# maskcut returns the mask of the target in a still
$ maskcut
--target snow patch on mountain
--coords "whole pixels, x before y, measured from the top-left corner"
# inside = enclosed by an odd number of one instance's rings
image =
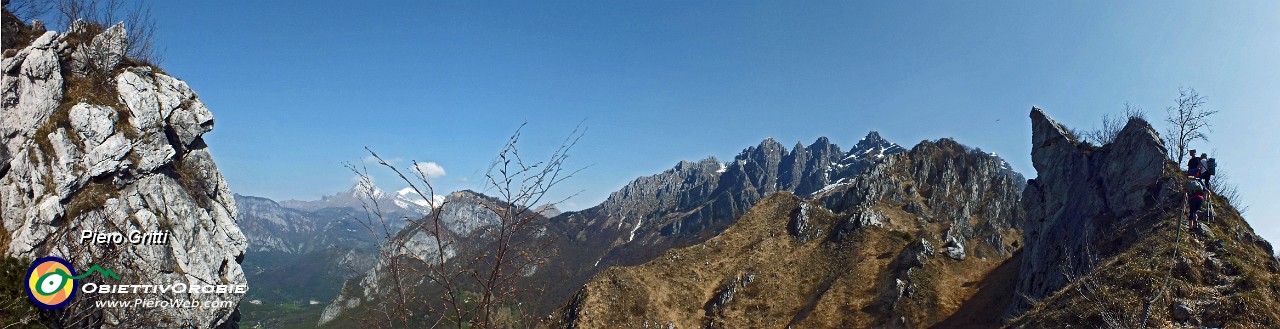
[[[643,218],[638,218],[637,222],[631,231],[629,236],[628,241],[629,242],[633,241],[637,232],[641,226],[643,222]]]

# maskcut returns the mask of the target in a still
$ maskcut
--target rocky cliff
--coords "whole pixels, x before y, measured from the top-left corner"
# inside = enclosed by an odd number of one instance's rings
[[[110,284],[246,284],[239,264],[248,243],[236,225],[236,204],[202,136],[214,128],[214,117],[188,85],[156,68],[123,56],[128,41],[122,24],[106,28],[77,21],[64,33],[23,30],[39,37],[14,42],[22,48],[5,50],[2,67],[3,89],[0,156],[0,216],[3,220],[0,248],[8,256],[35,258],[50,255],[63,257],[79,268],[95,264],[118,272],[122,281],[109,281],[95,276],[87,281]],[[96,309],[93,300],[119,298],[132,300],[134,296],[83,294],[65,311],[51,314],[47,319],[58,326],[85,327],[215,327],[235,324],[239,294],[181,294],[151,296],[171,301],[230,301],[231,307],[176,308],[138,307]],[[172,233],[167,245],[95,244],[80,241],[82,230],[128,233],[133,230]]]
[[[1038,109],[1031,112],[1032,130],[1032,159],[1039,176],[1030,182],[1024,193],[1023,206],[1027,213],[1022,274],[1015,293],[1034,300],[1042,298],[1066,285],[1070,279],[1061,269],[1068,268],[1083,273],[1093,266],[1087,258],[1095,238],[1101,238],[1119,222],[1127,218],[1135,218],[1155,205],[1157,196],[1171,197],[1170,185],[1161,190],[1161,184],[1173,184],[1172,180],[1164,178],[1166,150],[1157,134],[1145,121],[1135,119],[1129,121],[1112,144],[1100,149],[1080,142],[1063,127]],[[1013,305],[1015,309],[1027,306],[1028,300],[1023,298]]]
[[[1280,267],[1270,244],[1255,234],[1246,221],[1223,196],[1213,195],[1208,200],[1214,213],[1192,227],[1187,220],[1186,195],[1182,187],[1186,180],[1178,166],[1165,158],[1165,147],[1156,132],[1143,118],[1131,118],[1110,145],[1094,146],[1080,141],[1041,110],[1031,110],[1033,141],[1032,157],[1039,176],[1029,183],[1022,200],[1026,215],[1022,261],[1013,293],[1015,300],[1008,312],[1011,327],[1030,328],[1066,325],[1088,327],[1214,327],[1273,328],[1280,325]]]
[[[860,173],[819,189],[807,200],[786,192],[775,193],[753,205],[752,209],[722,233],[700,244],[671,250],[642,265],[608,268],[587,283],[556,316],[556,326],[591,328],[606,327],[925,327],[945,322],[978,291],[984,276],[1001,266],[1007,269],[1020,228],[1018,201],[1021,177],[1008,175],[999,158],[945,139],[933,142],[923,142],[908,151],[887,156]]]

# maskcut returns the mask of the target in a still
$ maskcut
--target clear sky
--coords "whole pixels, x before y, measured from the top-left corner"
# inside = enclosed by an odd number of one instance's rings
[[[666,170],[679,161],[714,156],[724,160],[770,136],[790,146],[826,136],[847,149],[870,129],[908,148],[921,140],[946,137],[1002,155],[1028,177],[1036,176],[1030,162],[1029,108],[1036,104],[1067,126],[1094,126],[1103,113],[1118,113],[1126,102],[1146,109],[1153,119],[1163,118],[1181,86],[1197,88],[1217,114],[1211,143],[1195,145],[1213,152],[1252,207],[1245,217],[1269,240],[1280,242],[1280,175],[1275,173],[1280,159],[1280,10],[1279,2],[1066,2],[1059,4],[1012,2],[876,2],[792,3],[685,1],[482,2],[264,1],[153,2],[166,71],[188,82],[216,115],[216,129],[206,137],[234,192],[280,199],[312,199],[349,188],[352,175],[340,163],[361,161],[366,145],[389,157],[437,162],[446,174],[435,179],[442,190],[474,189],[489,161],[515,127],[527,120],[527,153],[542,155],[582,119],[590,129],[569,160],[571,166],[591,166],[561,188],[560,193],[582,192],[566,208],[592,206],[633,178]],[[377,182],[389,191],[403,186],[381,172]]]

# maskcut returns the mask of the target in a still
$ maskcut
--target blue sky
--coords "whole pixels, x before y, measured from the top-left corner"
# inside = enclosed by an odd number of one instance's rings
[[[591,166],[559,189],[562,194],[582,191],[567,208],[592,206],[633,178],[669,169],[675,162],[713,156],[726,159],[769,136],[791,145],[826,136],[847,149],[871,129],[908,148],[921,140],[947,137],[1000,154],[1031,178],[1029,108],[1037,104],[1065,125],[1093,127],[1104,113],[1118,113],[1126,102],[1144,108],[1154,120],[1162,117],[1182,86],[1197,88],[1217,114],[1211,143],[1195,146],[1213,151],[1252,207],[1246,217],[1270,241],[1280,241],[1278,174],[1280,128],[1280,2],[1068,2],[1057,4],[1013,2],[898,2],[764,3],[664,1],[652,2],[399,2],[317,1],[301,3],[259,1],[153,2],[166,71],[188,82],[217,116],[216,129],[206,137],[220,168],[236,193],[282,199],[311,199],[345,190],[353,183],[342,163],[361,161],[366,145],[391,158],[437,162],[447,173],[435,180],[442,191],[476,187],[489,160],[515,128],[526,120],[527,153],[543,156],[581,120],[590,128],[570,158],[570,166]],[[378,183],[387,190],[400,188],[389,176],[379,172]]]

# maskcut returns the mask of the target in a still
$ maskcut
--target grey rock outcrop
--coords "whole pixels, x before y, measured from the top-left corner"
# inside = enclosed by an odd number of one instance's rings
[[[0,126],[7,171],[0,171],[0,216],[3,226],[0,249],[10,256],[33,258],[51,255],[62,257],[78,267],[93,264],[113,270],[122,277],[121,282],[87,279],[105,284],[132,284],[243,285],[247,282],[240,266],[248,242],[236,225],[236,205],[201,136],[213,128],[211,114],[184,82],[146,67],[119,68],[125,43],[123,26],[115,26],[94,37],[88,44],[69,44],[64,33],[47,32],[3,61],[3,103]],[[90,301],[73,302],[59,317],[77,327],[211,327],[235,325],[240,293],[172,293],[153,296],[163,300],[199,302],[208,305],[231,303],[220,307],[174,308],[147,307],[99,308]],[[75,69],[63,70],[61,62],[105,68],[106,77],[81,79],[77,83],[91,83],[106,86],[98,96],[118,100],[105,105],[64,98],[68,77],[86,73]],[[113,247],[79,241],[81,230],[127,234],[133,231],[170,233],[166,245],[123,244]],[[133,295],[85,295],[77,298],[100,300],[116,298],[132,300]]]
[[[15,56],[3,58],[3,97],[0,101],[5,119],[0,125],[0,136],[5,139],[5,146],[13,155],[24,140],[28,140],[38,127],[49,120],[63,99],[63,82],[58,55],[52,47],[58,33],[49,31],[36,39],[30,46],[18,51]]]
[[[91,75],[101,73],[108,73],[118,67],[124,57],[128,44],[127,35],[123,23],[118,23],[96,36],[87,44],[77,48],[71,55],[71,71],[76,74],[83,75]]]
[[[1167,163],[1165,148],[1160,139],[1148,123],[1140,119],[1130,119],[1112,144],[1096,147],[1080,142],[1061,125],[1037,108],[1033,108],[1030,115],[1033,133],[1032,161],[1039,175],[1027,185],[1022,198],[1022,207],[1026,213],[1023,254],[1020,277],[1014,292],[1014,296],[1026,296],[1032,299],[1044,298],[1069,283],[1068,276],[1087,272],[1093,265],[1088,258],[1106,250],[1098,249],[1098,240],[1117,224],[1138,215],[1142,211],[1152,209],[1158,198],[1171,197],[1164,187],[1169,183],[1161,179]],[[1029,306],[1027,299],[1017,298],[1007,315],[1015,316]],[[1079,273],[1066,273],[1069,269]]]
[[[452,192],[447,198],[440,217],[443,226],[449,231],[462,236],[470,235],[483,227],[497,225],[501,219],[488,208],[489,205],[498,204],[498,200],[470,191]]]

